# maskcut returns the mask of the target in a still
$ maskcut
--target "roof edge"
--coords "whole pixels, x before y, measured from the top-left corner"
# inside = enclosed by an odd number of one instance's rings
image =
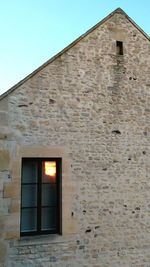
[[[141,27],[137,24],[136,23],[124,10],[119,7],[120,8],[118,8],[112,12],[112,14],[117,13],[121,13],[125,15],[126,17],[133,25],[135,27],[150,41],[150,36],[146,33],[145,32]]]
[[[150,38],[128,15],[119,7],[112,12],[99,22],[95,25],[92,27],[87,31],[76,39],[71,43],[59,52],[48,60],[43,64],[28,75],[20,81],[5,92],[1,95],[0,96],[0,100],[7,96],[21,85],[28,80],[38,73],[38,72],[44,68],[49,64],[51,63],[60,56],[64,53],[66,52],[75,45],[81,40],[94,30],[105,22],[116,13],[120,13],[124,14],[129,21],[147,38],[150,42]]]

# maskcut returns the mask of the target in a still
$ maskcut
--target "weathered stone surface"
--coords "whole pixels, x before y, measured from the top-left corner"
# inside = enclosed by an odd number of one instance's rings
[[[1,211],[0,214],[0,231],[2,231],[4,227],[4,217]]]
[[[18,194],[18,188],[20,186],[14,183],[4,183],[4,198],[17,198]]]
[[[150,172],[150,115],[149,111],[150,103],[150,43],[148,38],[139,31],[123,13],[117,12],[115,14],[61,55],[21,85],[9,95],[8,102],[9,111],[8,118],[11,134],[5,139],[2,135],[0,160],[0,178],[2,182],[0,195],[2,208],[5,212],[6,222],[2,237],[9,246],[8,261],[7,267],[20,267],[25,266],[42,267],[125,267],[129,266],[148,267],[150,263]],[[63,235],[33,237],[19,240],[20,230],[20,211],[21,157],[64,157],[62,148],[67,151],[63,163],[62,184],[62,202],[63,208],[62,221],[65,225]],[[14,151],[10,164],[10,182],[6,176],[1,174],[9,165],[9,151]],[[116,41],[123,41],[123,56],[116,54]],[[23,145],[27,148],[22,150]]]
[[[0,139],[4,139],[4,140],[8,138],[9,132],[9,128],[4,126],[2,128],[2,124],[0,127]]]
[[[10,209],[11,213],[19,212],[20,210],[20,200],[15,200],[17,199],[11,201],[11,208]]]
[[[0,150],[0,171],[8,170],[9,166],[10,158],[9,151],[7,150],[2,149],[4,150]]]
[[[8,113],[4,111],[0,111],[0,125],[5,125],[3,126],[8,125]]]
[[[0,211],[0,267],[4,267],[4,263],[6,259],[7,249],[7,245],[3,239],[4,227],[5,222],[4,218],[4,214]]]
[[[0,102],[0,110],[3,111],[8,111],[8,97],[3,98]]]
[[[16,229],[15,231],[11,230],[12,231],[5,231],[5,239],[7,240],[16,239],[20,238],[20,234]]]
[[[0,267],[1,267],[5,266],[2,264],[5,262],[7,250],[6,245],[7,244],[3,243],[5,242],[0,240]]]

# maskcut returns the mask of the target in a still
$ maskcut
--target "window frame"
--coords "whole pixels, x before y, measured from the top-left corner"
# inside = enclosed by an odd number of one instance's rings
[[[51,234],[62,234],[62,158],[58,157],[22,157],[21,166],[21,195],[20,216],[20,236],[25,236]],[[37,164],[37,211],[36,222],[37,224],[36,231],[27,231],[23,232],[21,228],[22,224],[22,209],[26,207],[22,207],[22,196],[23,184],[29,184],[27,183],[23,183],[23,164],[25,161],[34,162],[38,163]],[[41,213],[42,205],[42,162],[44,162],[45,161],[56,161],[56,212],[57,210],[56,217],[56,229],[52,230],[42,230],[42,225],[41,221],[42,221]],[[35,183],[30,183],[30,185],[34,184]]]

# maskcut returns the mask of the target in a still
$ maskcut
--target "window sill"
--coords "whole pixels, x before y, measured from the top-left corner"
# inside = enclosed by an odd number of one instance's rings
[[[63,236],[64,235],[54,234],[48,234],[50,235],[45,235],[29,236],[24,236],[19,238],[21,239],[19,239],[15,241],[14,240],[14,245],[16,246],[31,245],[46,244],[50,243],[51,244],[56,243],[60,243],[67,242],[73,240],[74,240],[74,234],[70,234]]]

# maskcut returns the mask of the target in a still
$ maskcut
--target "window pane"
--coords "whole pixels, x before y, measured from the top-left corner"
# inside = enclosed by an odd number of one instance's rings
[[[37,205],[37,185],[32,185],[32,184],[30,185],[22,185],[22,207],[33,207]]]
[[[42,162],[42,182],[45,183],[56,183],[56,161],[46,161]]]
[[[36,230],[37,226],[36,222],[37,220],[37,212],[36,208],[26,208],[28,209],[24,208],[26,209],[22,209],[21,220],[21,232],[34,231]]]
[[[52,230],[56,229],[56,209],[54,208],[42,208],[42,230]]]
[[[56,204],[56,184],[43,184],[42,187],[42,206],[55,206]]]
[[[36,183],[37,181],[37,163],[33,161],[23,161],[22,179],[22,182],[25,183]]]

